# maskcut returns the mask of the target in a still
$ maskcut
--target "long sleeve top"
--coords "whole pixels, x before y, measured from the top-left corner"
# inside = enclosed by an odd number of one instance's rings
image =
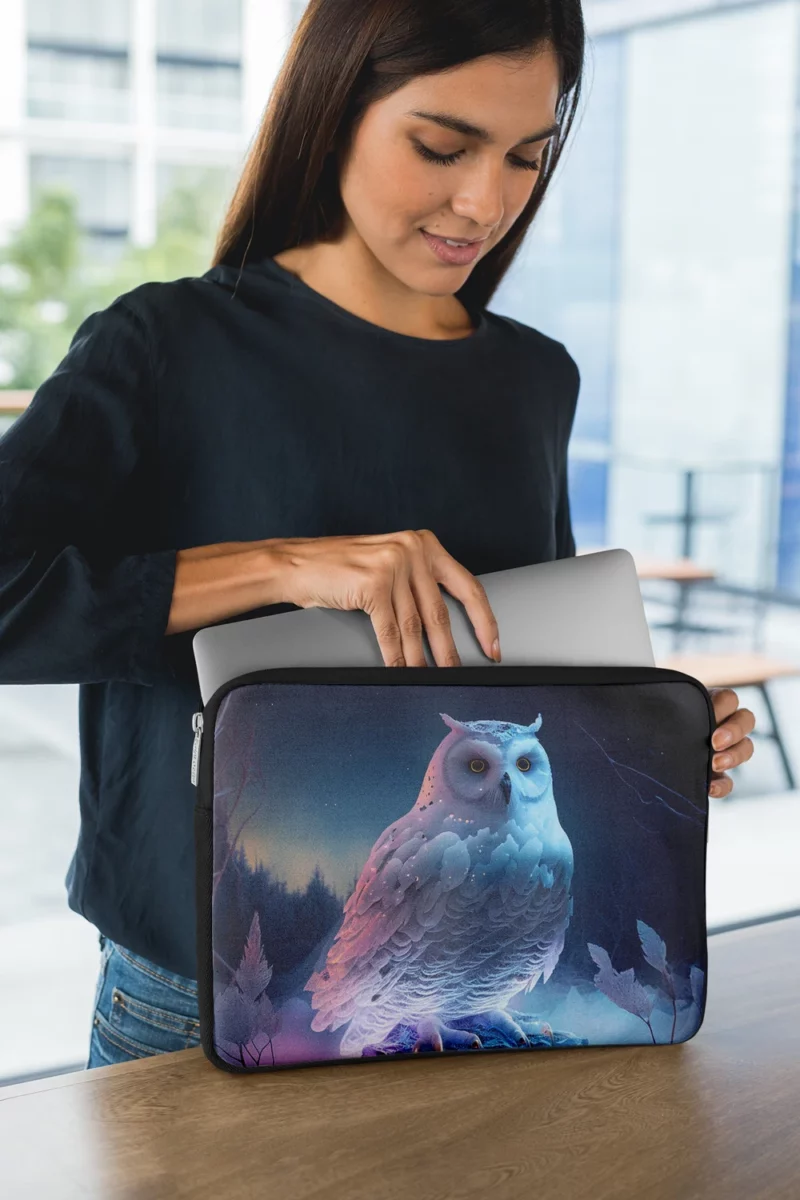
[[[69,905],[112,939],[168,969],[196,978],[191,716],[202,705],[191,646],[194,630],[166,635],[178,550],[217,542],[377,533],[427,527],[473,575],[574,555],[567,484],[567,451],[579,389],[579,370],[563,344],[518,321],[480,309],[471,337],[436,341],[389,331],[347,311],[268,258],[243,268],[214,267],[202,276],[138,286],[82,322],[62,362],[37,390],[30,405],[0,440],[0,683],[79,683],[80,836],[65,879]],[[241,616],[294,610],[283,602]]]

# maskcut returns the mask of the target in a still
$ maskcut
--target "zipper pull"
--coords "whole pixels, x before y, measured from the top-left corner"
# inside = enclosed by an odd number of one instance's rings
[[[198,779],[199,756],[203,730],[203,716],[202,712],[195,712],[192,718],[192,728],[194,732],[194,739],[191,766],[191,783],[197,787]]]

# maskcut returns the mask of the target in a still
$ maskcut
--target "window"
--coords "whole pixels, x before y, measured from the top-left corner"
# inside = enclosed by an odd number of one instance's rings
[[[30,117],[62,120],[122,122],[130,119],[129,0],[65,0],[28,0],[28,55],[27,110]]]
[[[197,128],[222,131],[237,131],[241,125],[241,72],[238,64],[225,64],[211,61],[204,63],[159,56],[157,71],[157,103],[158,123],[163,126]]]
[[[163,126],[198,128],[219,131],[237,131],[241,126],[241,5],[229,0],[168,0],[158,6],[157,47],[157,103],[158,123]]]
[[[199,227],[209,231],[210,241],[223,218],[226,206],[235,186],[237,175],[236,169],[215,166],[162,162],[157,166],[157,203],[160,221],[174,217],[174,213],[165,213],[164,204],[177,190],[189,194],[193,203],[189,213],[182,207],[181,216],[184,223],[195,221]]]
[[[157,44],[160,54],[239,61],[241,52],[241,0],[159,0],[157,8]]]
[[[76,196],[79,220],[85,232],[99,238],[121,239],[127,236],[130,218],[131,165],[127,158],[112,159],[102,158],[33,155],[30,161],[31,190],[52,185],[64,186]]]
[[[289,0],[289,20],[291,29],[296,28],[308,4],[308,0]]]
[[[81,44],[123,48],[128,44],[130,23],[130,0],[28,0],[27,9],[28,38],[37,41],[52,41],[67,45]]]
[[[28,115],[32,117],[66,120],[124,122],[130,119],[129,64],[127,53],[79,53],[53,48],[30,46],[28,54]]]

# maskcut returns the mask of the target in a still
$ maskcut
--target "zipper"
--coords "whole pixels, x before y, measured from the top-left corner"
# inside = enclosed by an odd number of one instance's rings
[[[195,712],[192,717],[192,728],[194,732],[194,738],[191,765],[191,781],[192,785],[197,786],[200,749],[203,731],[203,716],[202,712]]]

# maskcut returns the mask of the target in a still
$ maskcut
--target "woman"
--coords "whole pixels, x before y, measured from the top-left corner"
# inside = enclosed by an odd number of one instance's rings
[[[88,1067],[193,1046],[197,1040],[190,716],[201,705],[190,642],[196,628],[248,613],[320,606],[368,612],[386,665],[424,665],[423,625],[438,666],[458,664],[440,586],[463,602],[487,657],[500,660],[497,623],[475,574],[574,554],[565,464],[580,380],[564,345],[522,324],[485,311],[543,198],[573,120],[579,94],[585,35],[578,0],[472,0],[453,6],[440,0],[312,0],[294,38],[218,241],[213,268],[200,278],[142,285],[82,323],[65,358],[3,440],[0,485],[3,494],[0,659],[6,682],[80,682],[81,833],[67,877],[70,906],[100,928],[102,951]],[[752,718],[730,691],[715,700],[734,764],[750,756]]]

